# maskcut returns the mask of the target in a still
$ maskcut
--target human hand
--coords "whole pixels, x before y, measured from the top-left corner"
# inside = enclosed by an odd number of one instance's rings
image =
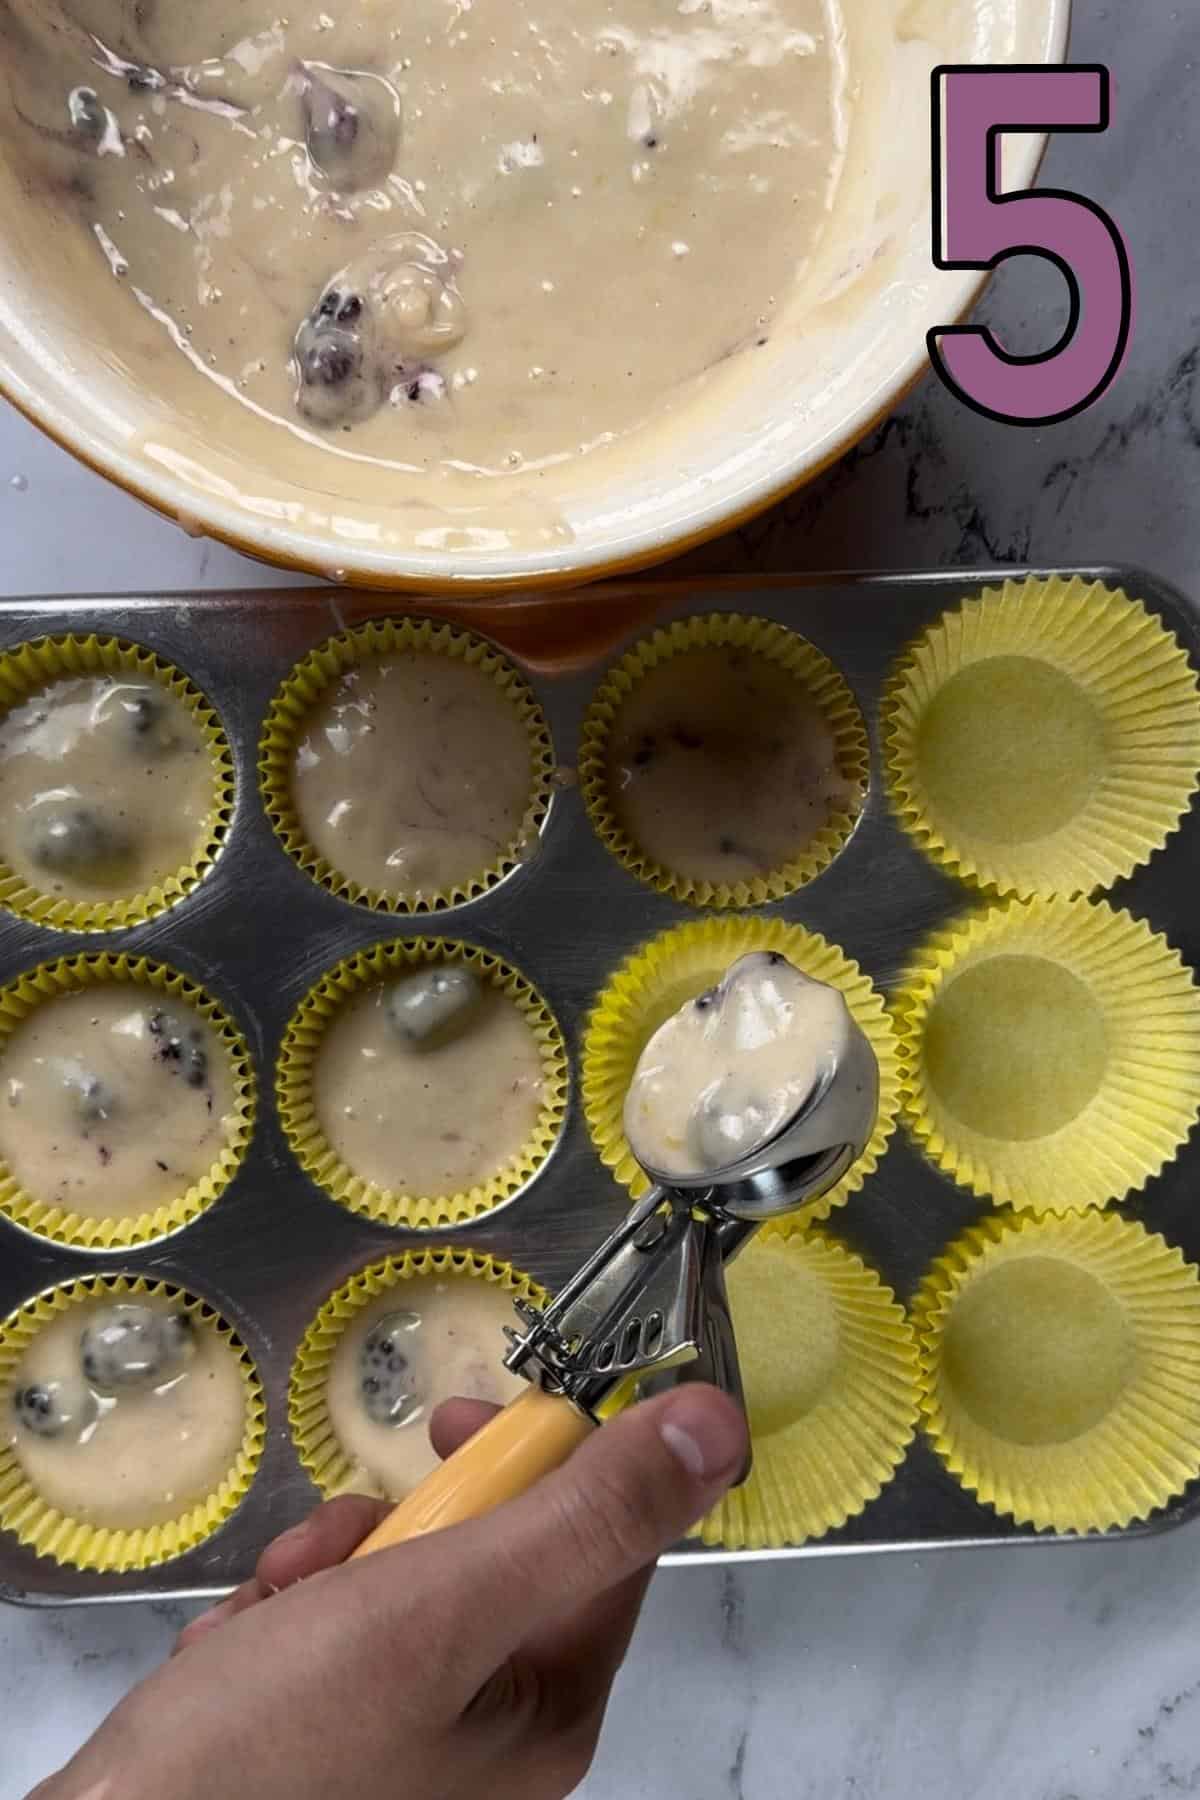
[[[745,1420],[732,1402],[713,1390],[690,1384],[632,1409],[598,1431],[559,1469],[524,1496],[482,1519],[346,1564],[344,1560],[389,1508],[355,1496],[333,1501],[266,1549],[251,1582],[182,1633],[177,1654],[124,1701],[66,1769],[37,1790],[33,1800],[210,1800],[213,1793],[250,1800],[479,1800],[561,1800],[581,1782],[594,1754],[609,1691],[629,1643],[655,1559],[713,1505],[741,1469],[746,1445]],[[440,1409],[432,1430],[436,1449],[449,1455],[493,1410],[460,1400]]]

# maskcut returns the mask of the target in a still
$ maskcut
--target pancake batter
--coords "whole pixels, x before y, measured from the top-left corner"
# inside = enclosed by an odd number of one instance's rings
[[[800,680],[765,657],[740,647],[710,647],[681,652],[650,669],[622,705],[607,744],[607,781],[610,806],[619,825],[643,854],[670,873],[720,885],[765,878],[800,854],[835,816],[860,809],[862,788],[839,770],[833,731]]]
[[[445,1029],[415,1042],[405,1026],[394,993],[412,982],[411,975],[395,983],[378,983],[352,998],[328,1027],[314,1070],[314,1102],[320,1125],[337,1155],[357,1175],[388,1191],[417,1196],[450,1196],[489,1180],[517,1155],[535,1130],[544,1099],[544,1074],[539,1046],[517,1005],[503,992],[482,981],[475,1002]]]
[[[96,985],[40,1003],[16,1028],[0,1054],[0,1157],[29,1194],[43,1203],[94,1218],[136,1217],[177,1199],[212,1168],[235,1129],[234,1076],[226,1050],[208,1022],[187,1003],[136,984]]]
[[[479,878],[517,845],[532,793],[533,767],[529,736],[509,701],[486,673],[454,657],[412,650],[397,653],[346,671],[314,711],[294,758],[293,799],[302,828],[312,845],[342,874],[362,887],[426,900]]]
[[[0,718],[0,858],[37,890],[82,903],[108,901],[142,892],[194,860],[203,846],[215,798],[213,763],[200,729],[183,703],[167,688],[154,680],[105,674],[54,680]]]
[[[522,1393],[527,1383],[504,1368],[504,1327],[515,1324],[512,1292],[480,1278],[428,1276],[401,1281],[355,1315],[339,1343],[330,1368],[327,1401],[333,1431],[354,1468],[346,1487],[396,1501],[406,1495],[438,1464],[429,1440],[429,1420],[438,1403],[456,1395],[502,1404]]]
[[[302,0],[285,15],[266,0],[218,0],[193,8],[127,0],[3,0],[0,9],[2,151],[53,183],[95,245],[96,280],[119,280],[161,334],[165,355],[185,361],[246,407],[339,453],[449,474],[533,470],[619,438],[702,384],[727,358],[766,342],[785,303],[826,234],[842,175],[853,81],[839,0],[561,0],[547,8],[528,0],[369,0],[329,7]]]
[[[639,1161],[666,1175],[692,1176],[719,1172],[771,1141],[818,1088],[827,1067],[851,1059],[854,1025],[841,992],[802,974],[778,953],[754,952],[739,959],[717,986],[703,993],[668,1019],[651,1038],[638,1061],[623,1114],[626,1135]]]
[[[236,1354],[216,1332],[196,1322],[178,1303],[159,1296],[141,1296],[134,1302],[99,1298],[65,1308],[38,1333],[16,1369],[8,1404],[0,1415],[0,1440],[8,1444],[41,1499],[68,1517],[102,1528],[131,1530],[161,1524],[180,1517],[216,1489],[237,1458],[245,1430],[246,1398]]]

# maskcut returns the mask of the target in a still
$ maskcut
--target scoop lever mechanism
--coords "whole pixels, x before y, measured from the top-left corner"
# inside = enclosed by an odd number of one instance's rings
[[[723,1185],[696,1194],[673,1183],[654,1186],[545,1310],[520,1302],[518,1309],[527,1328],[523,1335],[510,1329],[507,1368],[566,1398],[597,1422],[605,1416],[617,1394],[631,1382],[648,1394],[681,1379],[715,1384],[742,1404],[742,1383],[725,1282],[725,1268],[758,1230],[760,1220],[735,1216],[722,1205]],[[849,1145],[808,1158],[802,1186],[807,1198],[824,1191],[841,1176]],[[798,1172],[792,1165],[788,1193],[794,1193]]]
[[[523,1335],[511,1330],[507,1367],[560,1392],[594,1415],[613,1384],[636,1374],[661,1373],[700,1357],[704,1340],[706,1265],[712,1260],[708,1250],[709,1221],[688,1195],[656,1186],[639,1202],[619,1227],[543,1312],[525,1302],[518,1309],[528,1329]]]

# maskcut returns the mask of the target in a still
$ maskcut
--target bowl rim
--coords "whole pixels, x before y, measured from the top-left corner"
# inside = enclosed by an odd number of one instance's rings
[[[38,393],[5,363],[4,334],[0,331],[0,395],[41,432],[78,461],[178,527],[224,545],[260,563],[350,586],[455,597],[586,585],[600,579],[636,573],[738,529],[819,477],[903,402],[930,369],[925,341],[866,396],[830,438],[789,459],[783,469],[766,470],[735,497],[717,497],[692,509],[687,522],[667,532],[645,525],[616,551],[573,556],[573,546],[510,552],[507,567],[497,568],[455,559],[456,552],[370,552],[344,545],[319,547],[320,539],[302,528],[280,527],[264,521],[257,535],[249,536],[237,506],[205,494],[165,470],[150,470],[144,461],[115,441],[98,442],[91,428],[91,413],[82,405],[76,413]],[[1048,19],[1046,68],[1065,61],[1075,0],[1044,0]],[[990,278],[991,270],[963,276],[946,305],[949,321],[959,321],[971,311]],[[1014,162],[1013,175],[1024,187],[1033,184],[1050,140],[1046,134],[1029,134]],[[330,570],[335,555],[338,562],[336,577]]]

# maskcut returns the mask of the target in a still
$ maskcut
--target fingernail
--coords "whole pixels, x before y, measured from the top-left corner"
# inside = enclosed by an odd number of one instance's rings
[[[732,1475],[741,1464],[745,1450],[745,1425],[735,1407],[705,1391],[683,1388],[673,1399],[660,1424],[660,1433],[669,1451],[693,1479],[715,1480],[725,1474]]]

